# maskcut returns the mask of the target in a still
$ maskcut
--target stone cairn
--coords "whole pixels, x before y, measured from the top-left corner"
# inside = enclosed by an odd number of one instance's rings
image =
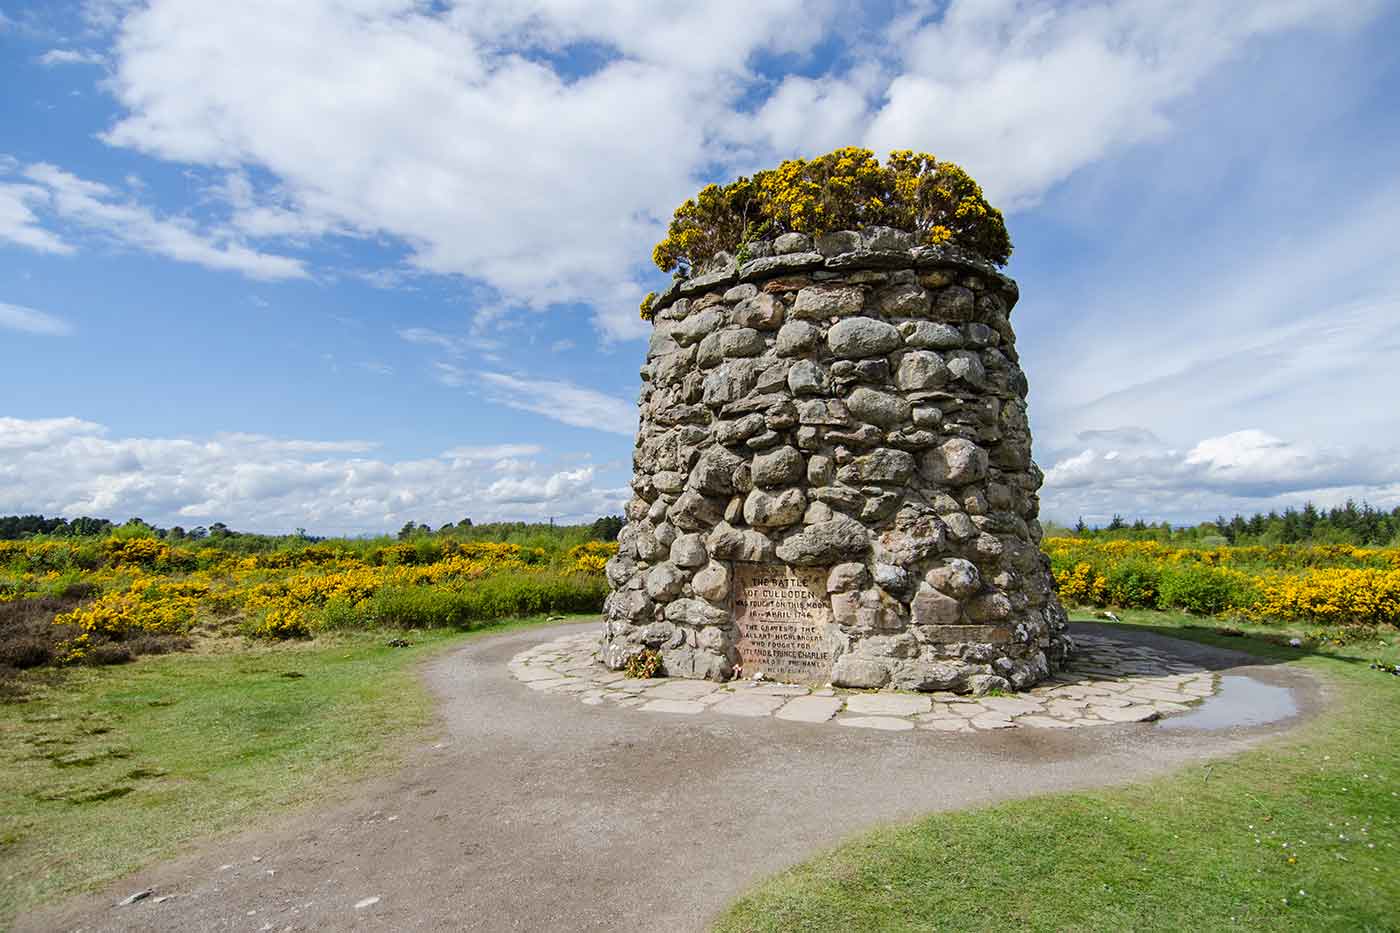
[[[659,651],[667,675],[720,680],[752,675],[841,687],[970,692],[1028,688],[1055,670],[1070,651],[1065,614],[1052,591],[1048,560],[1039,549],[1038,495],[1042,474],[1032,461],[1025,400],[1027,389],[1008,316],[1019,295],[1016,284],[982,259],[954,248],[913,245],[912,235],[885,227],[811,238],[792,233],[749,245],[742,262],[724,252],[658,297],[642,383],[632,490],[617,556],[609,562],[602,659],[615,670],[646,649]]]

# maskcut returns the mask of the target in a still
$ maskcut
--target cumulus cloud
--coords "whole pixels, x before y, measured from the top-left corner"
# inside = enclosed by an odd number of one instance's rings
[[[364,441],[287,440],[248,434],[222,434],[205,439],[114,437],[100,425],[74,418],[30,419],[0,417],[0,513],[88,514],[122,520],[134,514],[159,523],[204,524],[217,520],[248,530],[279,532],[303,525],[320,533],[368,533],[392,530],[411,520],[437,524],[470,516],[476,521],[555,518],[580,522],[618,511],[627,495],[625,486],[607,487],[592,464],[577,463],[543,467],[517,459],[542,453],[538,444],[512,444],[455,448],[438,457],[395,461],[364,456],[376,446]]]
[[[1379,5],[1359,2],[1340,12],[1322,0],[1251,0],[1226,7],[1204,0],[1173,8],[1123,1],[1064,5],[1044,0],[899,4],[886,30],[837,18],[841,4],[708,0],[664,14],[625,0],[488,0],[427,6],[406,0],[373,3],[155,0],[141,5],[102,3],[90,20],[116,27],[112,89],[125,111],[104,136],[109,142],[174,161],[225,170],[234,228],[251,235],[309,237],[332,232],[395,236],[409,246],[411,266],[426,272],[467,276],[496,290],[506,303],[535,308],[584,301],[608,337],[629,338],[645,333],[633,310],[642,290],[640,269],[670,210],[706,173],[749,168],[773,158],[860,139],[877,148],[925,147],[966,162],[997,198],[1023,205],[1085,165],[1170,129],[1168,107],[1257,38],[1300,28],[1338,28],[1364,21]],[[833,38],[848,46],[832,68],[771,81],[753,67],[760,52],[804,55]],[[271,192],[258,192],[248,178],[252,167],[273,179]]]
[[[68,336],[74,333],[72,325],[62,319],[50,314],[21,306],[0,302],[0,329],[7,329],[37,336]]]
[[[963,0],[904,40],[903,70],[888,84],[887,99],[870,126],[868,141],[879,148],[898,147],[909,139],[928,140],[949,156],[972,167],[992,197],[1013,207],[1036,201],[1051,185],[1118,150],[1170,131],[1169,105],[1191,94],[1209,74],[1256,39],[1296,28],[1338,28],[1365,20],[1379,5],[1359,2],[1342,11],[1324,0],[1300,0],[1286,4],[1257,0],[1222,5],[1211,0],[1193,0],[1170,6],[1127,1],[1081,4]]]
[[[510,302],[536,308],[583,300],[593,306],[600,328],[611,337],[634,337],[644,332],[634,310],[643,290],[636,275],[660,229],[660,216],[693,188],[696,174],[714,159],[713,131],[753,79],[747,62],[759,50],[800,51],[821,37],[822,11],[791,0],[754,5],[732,0],[674,8],[661,17],[648,7],[618,0],[424,5],[406,0],[361,4],[314,0],[301,3],[159,0],[125,13],[116,38],[113,91],[127,111],[104,136],[109,142],[180,162],[240,171],[253,166],[274,176],[288,206],[261,221],[297,228],[292,212],[351,230],[398,237],[410,247],[412,265],[428,272],[469,276],[497,290]]]
[[[1042,509],[1046,517],[1068,522],[1081,515],[1090,521],[1100,521],[1115,513],[1148,519],[1195,520],[1203,515],[1264,510],[1298,504],[1308,498],[1319,504],[1338,504],[1347,498],[1366,499],[1380,508],[1400,504],[1400,449],[1331,448],[1300,441],[1286,440],[1254,428],[1202,439],[1186,450],[1170,447],[1142,428],[1121,428],[1082,433],[1083,449],[1057,457],[1045,472]]]

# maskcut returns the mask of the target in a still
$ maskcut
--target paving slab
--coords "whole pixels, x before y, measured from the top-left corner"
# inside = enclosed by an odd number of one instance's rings
[[[847,712],[879,716],[907,716],[929,712],[932,706],[932,698],[925,696],[894,694],[856,694],[847,699],[846,706]]]
[[[714,692],[719,689],[719,684],[712,681],[672,679],[648,688],[645,692],[646,697],[656,699],[687,700],[694,700]]]
[[[702,704],[693,701],[666,699],[653,699],[645,702],[638,708],[643,712],[651,712],[675,714],[696,714],[704,712],[706,707]]]
[[[763,695],[730,695],[713,704],[712,708],[714,712],[726,715],[765,717],[771,715],[787,701],[784,697]]]
[[[840,709],[844,701],[839,697],[807,696],[790,699],[775,713],[776,718],[791,721],[811,723],[825,723]]]

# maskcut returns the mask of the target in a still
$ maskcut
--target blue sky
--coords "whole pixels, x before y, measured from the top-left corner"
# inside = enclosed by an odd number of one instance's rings
[[[391,0],[0,4],[0,511],[142,517],[163,523],[356,533],[463,518],[584,520],[619,509],[626,495],[638,370],[646,346],[636,300],[663,279],[646,261],[673,207],[704,182],[847,144],[927,150],[963,163],[1007,211],[1023,298],[1014,319],[1029,380],[1045,518],[1106,521],[1113,513],[1176,521],[1350,496],[1400,506],[1400,327],[1399,13],[1394,4],[1313,0],[1156,3],[735,3],[695,1],[666,16],[621,0],[422,4]]]

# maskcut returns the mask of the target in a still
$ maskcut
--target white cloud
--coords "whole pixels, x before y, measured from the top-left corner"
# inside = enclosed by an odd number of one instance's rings
[[[52,446],[62,440],[99,435],[105,431],[100,425],[72,417],[51,419],[22,419],[0,416],[0,451],[37,450]]]
[[[74,252],[74,247],[52,232],[43,228],[33,210],[34,205],[48,205],[50,198],[49,191],[36,185],[22,184],[0,184],[0,238],[40,252],[58,254],[70,254]]]
[[[1293,29],[1346,29],[1362,23],[1380,9],[1379,2],[1356,2],[1343,9],[1326,0],[1244,0],[1224,5],[1214,0],[1187,0],[1173,5],[1116,0],[1087,4],[1064,4],[1041,0],[954,0],[938,17],[907,33],[903,28],[890,35],[900,54],[898,70],[885,89],[885,100],[870,124],[865,139],[874,149],[925,148],[966,165],[995,201],[1009,207],[1028,204],[1074,172],[1128,146],[1163,135],[1171,129],[1170,105],[1192,94],[1209,74],[1259,39]]]
[[[1380,5],[1368,0],[1340,10],[1322,0],[1254,0],[1228,5],[1198,0],[1176,7],[1116,0],[1089,5],[977,0],[899,5],[883,33],[835,16],[850,10],[833,2],[710,0],[658,12],[629,0],[493,0],[425,5],[405,0],[222,3],[217,0],[156,0],[148,4],[92,3],[92,22],[118,25],[112,88],[125,111],[104,137],[110,142],[175,161],[228,170],[234,229],[257,236],[315,237],[329,232],[395,236],[407,244],[414,269],[483,281],[508,304],[539,308],[579,301],[591,306],[601,332],[614,339],[644,335],[635,312],[645,260],[670,211],[707,172],[747,169],[773,158],[860,139],[877,149],[920,147],[964,161],[995,198],[1026,205],[1080,168],[1170,129],[1170,106],[1193,93],[1206,76],[1262,38],[1292,29],[1346,28],[1366,20]],[[751,69],[755,52],[810,52],[839,21],[840,38],[851,41],[839,71],[771,80]],[[271,192],[255,192],[246,170],[257,168],[274,178]],[[740,113],[741,100],[759,104],[751,117]]]
[[[1114,514],[1150,519],[1193,520],[1220,513],[1265,511],[1310,500],[1320,505],[1338,504],[1348,498],[1367,499],[1373,506],[1391,508],[1400,504],[1400,449],[1325,448],[1311,443],[1281,439],[1255,428],[1200,440],[1187,451],[1171,448],[1143,429],[1129,428],[1085,433],[1080,440],[1089,446],[1060,458],[1045,471],[1043,515],[1066,522],[1080,516],[1097,523]]]
[[[539,445],[512,444],[456,449],[436,458],[393,461],[362,456],[375,445],[362,441],[332,442],[227,434],[205,439],[110,437],[100,425],[74,418],[35,420],[0,417],[0,513],[88,514],[122,520],[133,514],[164,524],[204,524],[219,520],[239,529],[277,532],[303,526],[319,533],[357,533],[393,530],[409,520],[438,524],[470,516],[476,521],[557,518],[564,521],[584,521],[619,510],[628,490],[599,484],[593,465],[576,463],[542,468],[512,458],[541,453]]]
[[[472,350],[493,350],[499,348],[499,342],[489,339],[447,334],[428,328],[414,327],[398,330],[398,336],[404,341],[420,345],[435,346],[455,356],[463,356]]]
[[[7,329],[40,336],[71,336],[74,332],[72,325],[62,319],[50,314],[21,306],[0,302],[0,329]]]
[[[492,400],[510,407],[534,413],[569,425],[629,436],[635,435],[637,424],[637,410],[635,405],[619,398],[568,382],[519,377],[501,373],[486,372],[479,374]]]
[[[1203,240],[1180,254],[1168,244],[1162,254],[1110,263],[1062,286],[1063,300],[1027,297],[1036,317],[1031,337],[1020,344],[1030,379],[1037,450],[1070,451],[1081,432],[1127,424],[1145,425],[1182,448],[1203,435],[1226,435],[1252,426],[1334,447],[1350,447],[1358,438],[1394,436],[1397,422],[1393,397],[1400,347],[1394,324],[1400,317],[1400,265],[1394,261],[1400,182],[1383,189],[1368,188],[1368,199],[1334,221],[1305,225],[1282,236],[1223,228],[1217,244]],[[1269,226],[1254,215],[1239,216],[1251,228]]]
[[[50,49],[41,55],[38,60],[40,64],[49,67],[63,65],[100,65],[105,63],[104,57],[96,52],[84,50],[62,49]]]
[[[502,460],[534,456],[543,452],[544,448],[537,444],[502,444],[496,445],[454,447],[443,453],[443,457],[467,463]]]
[[[438,382],[449,387],[458,388],[467,384],[468,374],[464,368],[455,364],[441,361],[433,363],[433,371]]]
[[[634,310],[644,290],[637,277],[662,229],[660,218],[695,188],[696,174],[723,156],[714,129],[729,118],[730,106],[753,82],[747,63],[757,50],[802,51],[820,38],[828,7],[783,0],[757,5],[731,0],[657,10],[624,0],[519,3],[508,0],[428,7],[405,0],[352,4],[315,0],[300,3],[158,0],[125,16],[116,41],[113,90],[128,112],[105,134],[108,141],[175,161],[226,168],[258,167],[274,176],[287,204],[261,231],[298,226],[287,211],[368,234],[390,234],[410,244],[412,265],[429,272],[469,276],[498,290],[505,301],[534,308],[581,301],[593,306],[600,329],[614,338],[646,333]]]
[[[236,271],[254,279],[277,280],[308,277],[303,262],[295,258],[261,252],[221,231],[203,232],[187,219],[160,217],[144,206],[122,199],[108,186],[80,178],[51,164],[37,163],[24,168],[23,175],[44,191],[43,206],[62,219],[106,236],[117,242],[183,262],[190,262],[210,269]],[[0,193],[0,224],[4,224],[5,206]]]

